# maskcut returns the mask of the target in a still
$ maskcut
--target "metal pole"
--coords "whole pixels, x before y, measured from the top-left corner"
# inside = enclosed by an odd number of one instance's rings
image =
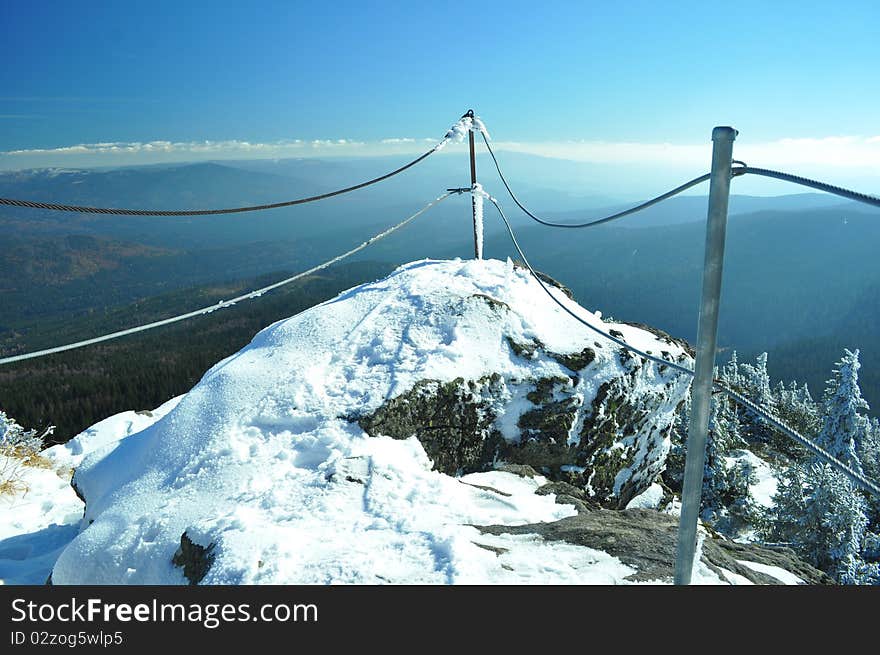
[[[730,127],[715,127],[712,133],[713,147],[701,305],[699,317],[695,371],[691,392],[691,409],[686,450],[686,459],[674,576],[676,585],[690,585],[697,540],[697,522],[699,516],[709,417],[712,393],[724,251],[730,186],[733,142],[738,132]]]
[[[476,183],[475,143],[473,129],[469,129],[468,133],[469,141],[470,159],[471,189]],[[476,200],[472,193],[472,212],[474,235],[474,251],[476,259],[482,259],[482,253],[479,246]],[[474,117],[474,111],[469,109],[465,116]]]

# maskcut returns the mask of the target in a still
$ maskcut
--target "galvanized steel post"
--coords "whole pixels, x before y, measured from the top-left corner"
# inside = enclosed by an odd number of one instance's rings
[[[712,133],[713,146],[701,306],[699,315],[695,371],[691,392],[691,409],[686,449],[686,458],[674,575],[674,584],[687,585],[691,582],[697,539],[697,524],[699,516],[708,427],[711,403],[726,230],[730,188],[733,144],[738,132],[730,127],[715,127]]]
[[[468,130],[470,160],[471,188],[476,184],[475,142],[473,128]],[[478,234],[476,199],[472,193],[472,212],[474,235],[474,251],[476,259],[482,259],[482,254],[479,243],[480,241]],[[474,118],[474,113],[472,109],[465,114],[466,117]]]

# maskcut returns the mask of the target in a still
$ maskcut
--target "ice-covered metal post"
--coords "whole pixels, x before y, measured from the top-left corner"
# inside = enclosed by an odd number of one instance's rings
[[[674,575],[675,585],[690,585],[697,542],[697,524],[699,515],[710,409],[711,404],[725,241],[731,177],[733,144],[738,132],[730,127],[715,127],[712,133],[713,149],[709,197],[701,306],[699,314],[695,372],[691,390],[691,408],[686,449],[686,459],[682,495],[682,501]]]
[[[478,233],[479,229],[477,215],[477,201],[472,192],[472,212],[474,235],[474,250],[476,259],[482,259],[482,254],[480,246],[480,237]],[[470,159],[471,188],[473,188],[477,181],[476,176],[475,147],[473,124],[468,131],[468,135]],[[474,113],[472,109],[465,114],[466,117],[474,118]]]

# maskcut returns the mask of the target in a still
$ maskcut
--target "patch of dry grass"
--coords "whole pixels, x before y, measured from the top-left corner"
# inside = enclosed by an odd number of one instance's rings
[[[22,468],[27,467],[47,469],[53,468],[52,462],[41,454],[20,446],[3,445],[0,449],[0,498],[28,492],[28,487],[22,478]]]
[[[8,496],[14,496],[20,493],[25,493],[28,491],[28,487],[23,481],[16,477],[11,477],[9,478],[0,480],[0,498]]]
[[[39,453],[21,446],[6,446],[0,447],[0,455],[10,459],[17,460],[21,465],[36,468],[50,469],[54,466],[49,459]]]

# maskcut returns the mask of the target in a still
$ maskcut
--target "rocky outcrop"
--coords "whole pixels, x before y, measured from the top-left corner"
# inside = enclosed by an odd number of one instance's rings
[[[496,374],[467,383],[462,377],[447,383],[431,380],[420,381],[408,392],[388,401],[374,412],[366,416],[354,418],[363,430],[372,436],[378,434],[403,439],[416,436],[433,462],[435,470],[452,475],[486,469],[495,458],[503,441],[499,432],[493,426],[495,416],[485,401],[485,396],[499,396],[501,377]]]
[[[674,337],[668,333],[653,326],[638,322],[626,321],[625,324],[635,327],[648,332],[654,335],[660,340],[670,345],[679,346],[692,357],[695,357],[696,351],[690,343],[684,339],[678,337]]]
[[[508,337],[507,342],[514,356],[533,361],[543,358],[559,363],[566,374],[520,379],[495,373],[471,381],[460,377],[450,382],[423,380],[367,415],[348,417],[371,436],[383,435],[402,440],[414,436],[421,442],[437,471],[453,475],[488,470],[503,463],[530,467],[553,480],[564,481],[586,492],[590,499],[612,508],[621,508],[646,488],[663,469],[669,446],[668,436],[675,409],[687,389],[686,382],[668,380],[658,366],[622,349],[585,348],[575,353],[551,352],[540,340],[516,341]],[[502,434],[502,416],[516,411],[516,435]]]
[[[480,531],[486,534],[537,534],[547,541],[561,541],[603,551],[618,558],[638,572],[628,578],[634,581],[672,581],[679,519],[671,515],[651,510],[627,510],[615,511],[600,509],[552,522],[517,526],[479,526]],[[722,579],[726,578],[722,569],[744,577],[756,584],[783,584],[780,580],[767,574],[758,572],[739,562],[746,561],[778,567],[795,574],[808,584],[834,584],[829,577],[802,561],[790,549],[772,549],[752,544],[739,544],[719,538],[706,538],[702,546],[702,561]]]

